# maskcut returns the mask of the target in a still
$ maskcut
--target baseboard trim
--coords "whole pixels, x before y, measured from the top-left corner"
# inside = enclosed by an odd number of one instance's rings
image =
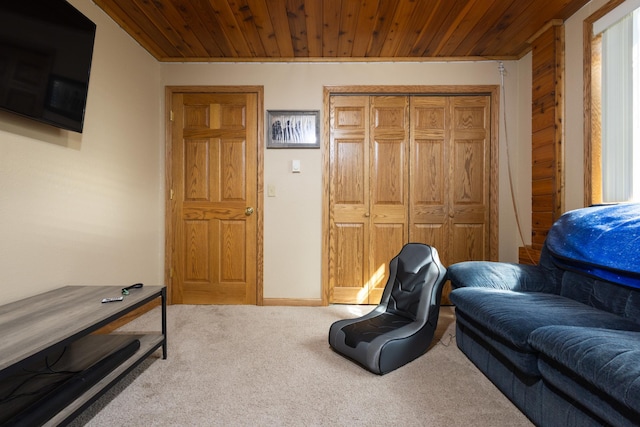
[[[263,298],[263,306],[305,306],[312,307],[323,306],[321,299],[301,299],[279,298]]]

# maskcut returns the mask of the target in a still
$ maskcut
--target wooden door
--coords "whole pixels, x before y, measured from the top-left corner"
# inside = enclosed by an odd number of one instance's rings
[[[429,244],[437,249],[442,262],[447,265],[446,261],[449,257],[448,242],[447,238],[450,234],[449,209],[449,200],[451,152],[448,106],[450,98],[438,96],[417,96],[411,98],[411,159],[410,163],[412,182],[410,197],[410,233],[412,240]]]
[[[388,276],[388,264],[406,242],[422,242],[436,247],[445,266],[458,261],[490,259],[490,209],[491,179],[490,96],[347,96],[335,95],[330,98],[329,196],[329,245],[328,270],[329,303],[376,304],[379,300]]]
[[[330,186],[329,271],[330,302],[354,303],[368,303],[369,291],[374,285],[370,283],[370,262],[368,249],[370,245],[370,222],[369,161],[370,157],[369,140],[369,96],[333,96],[330,101],[330,120],[331,124],[330,145]]]
[[[417,242],[424,242],[437,248],[442,262],[446,265],[462,261],[490,259],[490,160],[491,156],[490,137],[490,96],[413,96],[411,100],[411,151],[410,240]]]
[[[472,260],[491,260],[490,245],[490,223],[498,218],[490,218],[491,207],[490,196],[490,165],[491,159],[490,136],[490,96],[462,96],[449,98],[451,160],[448,173],[450,181],[448,200],[449,205],[450,229],[446,259],[448,264]]]
[[[389,260],[398,253],[407,239],[408,173],[408,98],[403,96],[336,96],[331,98],[330,115],[331,128],[330,143],[330,257],[330,302],[373,304],[379,302],[386,281]]]
[[[257,200],[257,153],[258,103],[256,93],[173,93],[172,98],[173,116],[171,158],[172,207],[171,276],[172,302],[188,304],[256,304],[257,216],[255,212]]]
[[[408,240],[409,152],[409,104],[407,96],[372,96],[371,100],[370,115],[371,119],[370,150],[370,208],[371,236],[369,257],[371,261],[370,276],[371,287],[368,300],[369,305],[379,303],[389,274],[388,270],[389,262],[402,248]]]

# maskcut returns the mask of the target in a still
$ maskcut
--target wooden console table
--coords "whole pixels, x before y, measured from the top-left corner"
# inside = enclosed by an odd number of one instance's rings
[[[166,288],[162,286],[145,286],[130,291],[123,301],[102,303],[102,299],[121,296],[121,286],[68,286],[8,304],[0,306],[0,378],[5,378],[56,352],[63,352],[75,345],[81,348],[79,359],[88,357],[83,353],[89,353],[99,346],[100,337],[107,337],[112,341],[138,339],[140,346],[135,353],[108,373],[48,420],[45,425],[61,425],[69,422],[136,366],[161,346],[164,360],[167,356],[166,321]],[[131,335],[119,333],[104,335],[88,335],[157,298],[161,298],[161,331]],[[76,343],[88,343],[83,347]]]

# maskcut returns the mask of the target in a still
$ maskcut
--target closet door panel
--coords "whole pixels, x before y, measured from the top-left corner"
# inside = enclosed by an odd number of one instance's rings
[[[387,280],[389,262],[402,248],[408,241],[409,171],[409,113],[407,96],[371,96],[370,160],[371,233],[370,274],[377,278],[369,296],[369,304],[378,303]]]
[[[453,200],[456,205],[483,205],[485,197],[485,186],[483,178],[484,168],[484,140],[478,139],[468,139],[462,137],[455,139],[454,154],[454,162],[453,166],[456,173],[452,176],[453,180]]]
[[[445,264],[448,257],[449,214],[448,193],[450,178],[449,161],[450,155],[449,132],[449,103],[447,97],[431,96],[412,96],[410,102],[411,125],[410,200],[410,229],[409,240],[428,244],[438,249],[441,260]]]
[[[333,303],[351,303],[366,304],[368,300],[368,271],[364,270],[368,264],[362,261],[367,258],[367,247],[364,243],[368,241],[368,228],[366,224],[341,222],[334,227],[333,234],[334,251],[331,261],[332,267]]]
[[[489,195],[490,173],[490,127],[489,123],[490,117],[489,96],[451,97],[450,111],[452,119],[451,134],[452,154],[453,158],[450,164],[451,170],[450,207],[451,226],[453,230],[452,237],[450,263],[471,260],[490,259],[489,245],[490,201]]]
[[[389,276],[389,263],[391,259],[397,255],[399,251],[398,247],[402,248],[407,241],[407,237],[405,232],[406,228],[405,224],[399,223],[378,223],[373,225],[371,232],[371,260],[370,283],[369,304],[377,304],[380,300]]]
[[[405,171],[404,169],[406,161],[405,157],[406,143],[402,140],[377,140],[373,141],[372,186],[373,205],[398,205],[402,206],[405,204],[406,194]]]
[[[486,252],[487,241],[488,239],[483,224],[458,222],[453,227],[453,231],[451,241],[453,248],[452,252],[457,259],[468,260],[483,260]]]
[[[368,294],[370,274],[370,196],[369,183],[370,179],[369,116],[369,96],[336,96],[331,99],[330,173],[329,264],[329,300],[333,303],[368,303]]]

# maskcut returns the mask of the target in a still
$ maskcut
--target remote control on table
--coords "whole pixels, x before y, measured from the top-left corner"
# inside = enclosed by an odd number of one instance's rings
[[[102,299],[102,303],[106,303],[119,301],[123,301],[124,297],[114,297],[110,298],[106,298]]]

